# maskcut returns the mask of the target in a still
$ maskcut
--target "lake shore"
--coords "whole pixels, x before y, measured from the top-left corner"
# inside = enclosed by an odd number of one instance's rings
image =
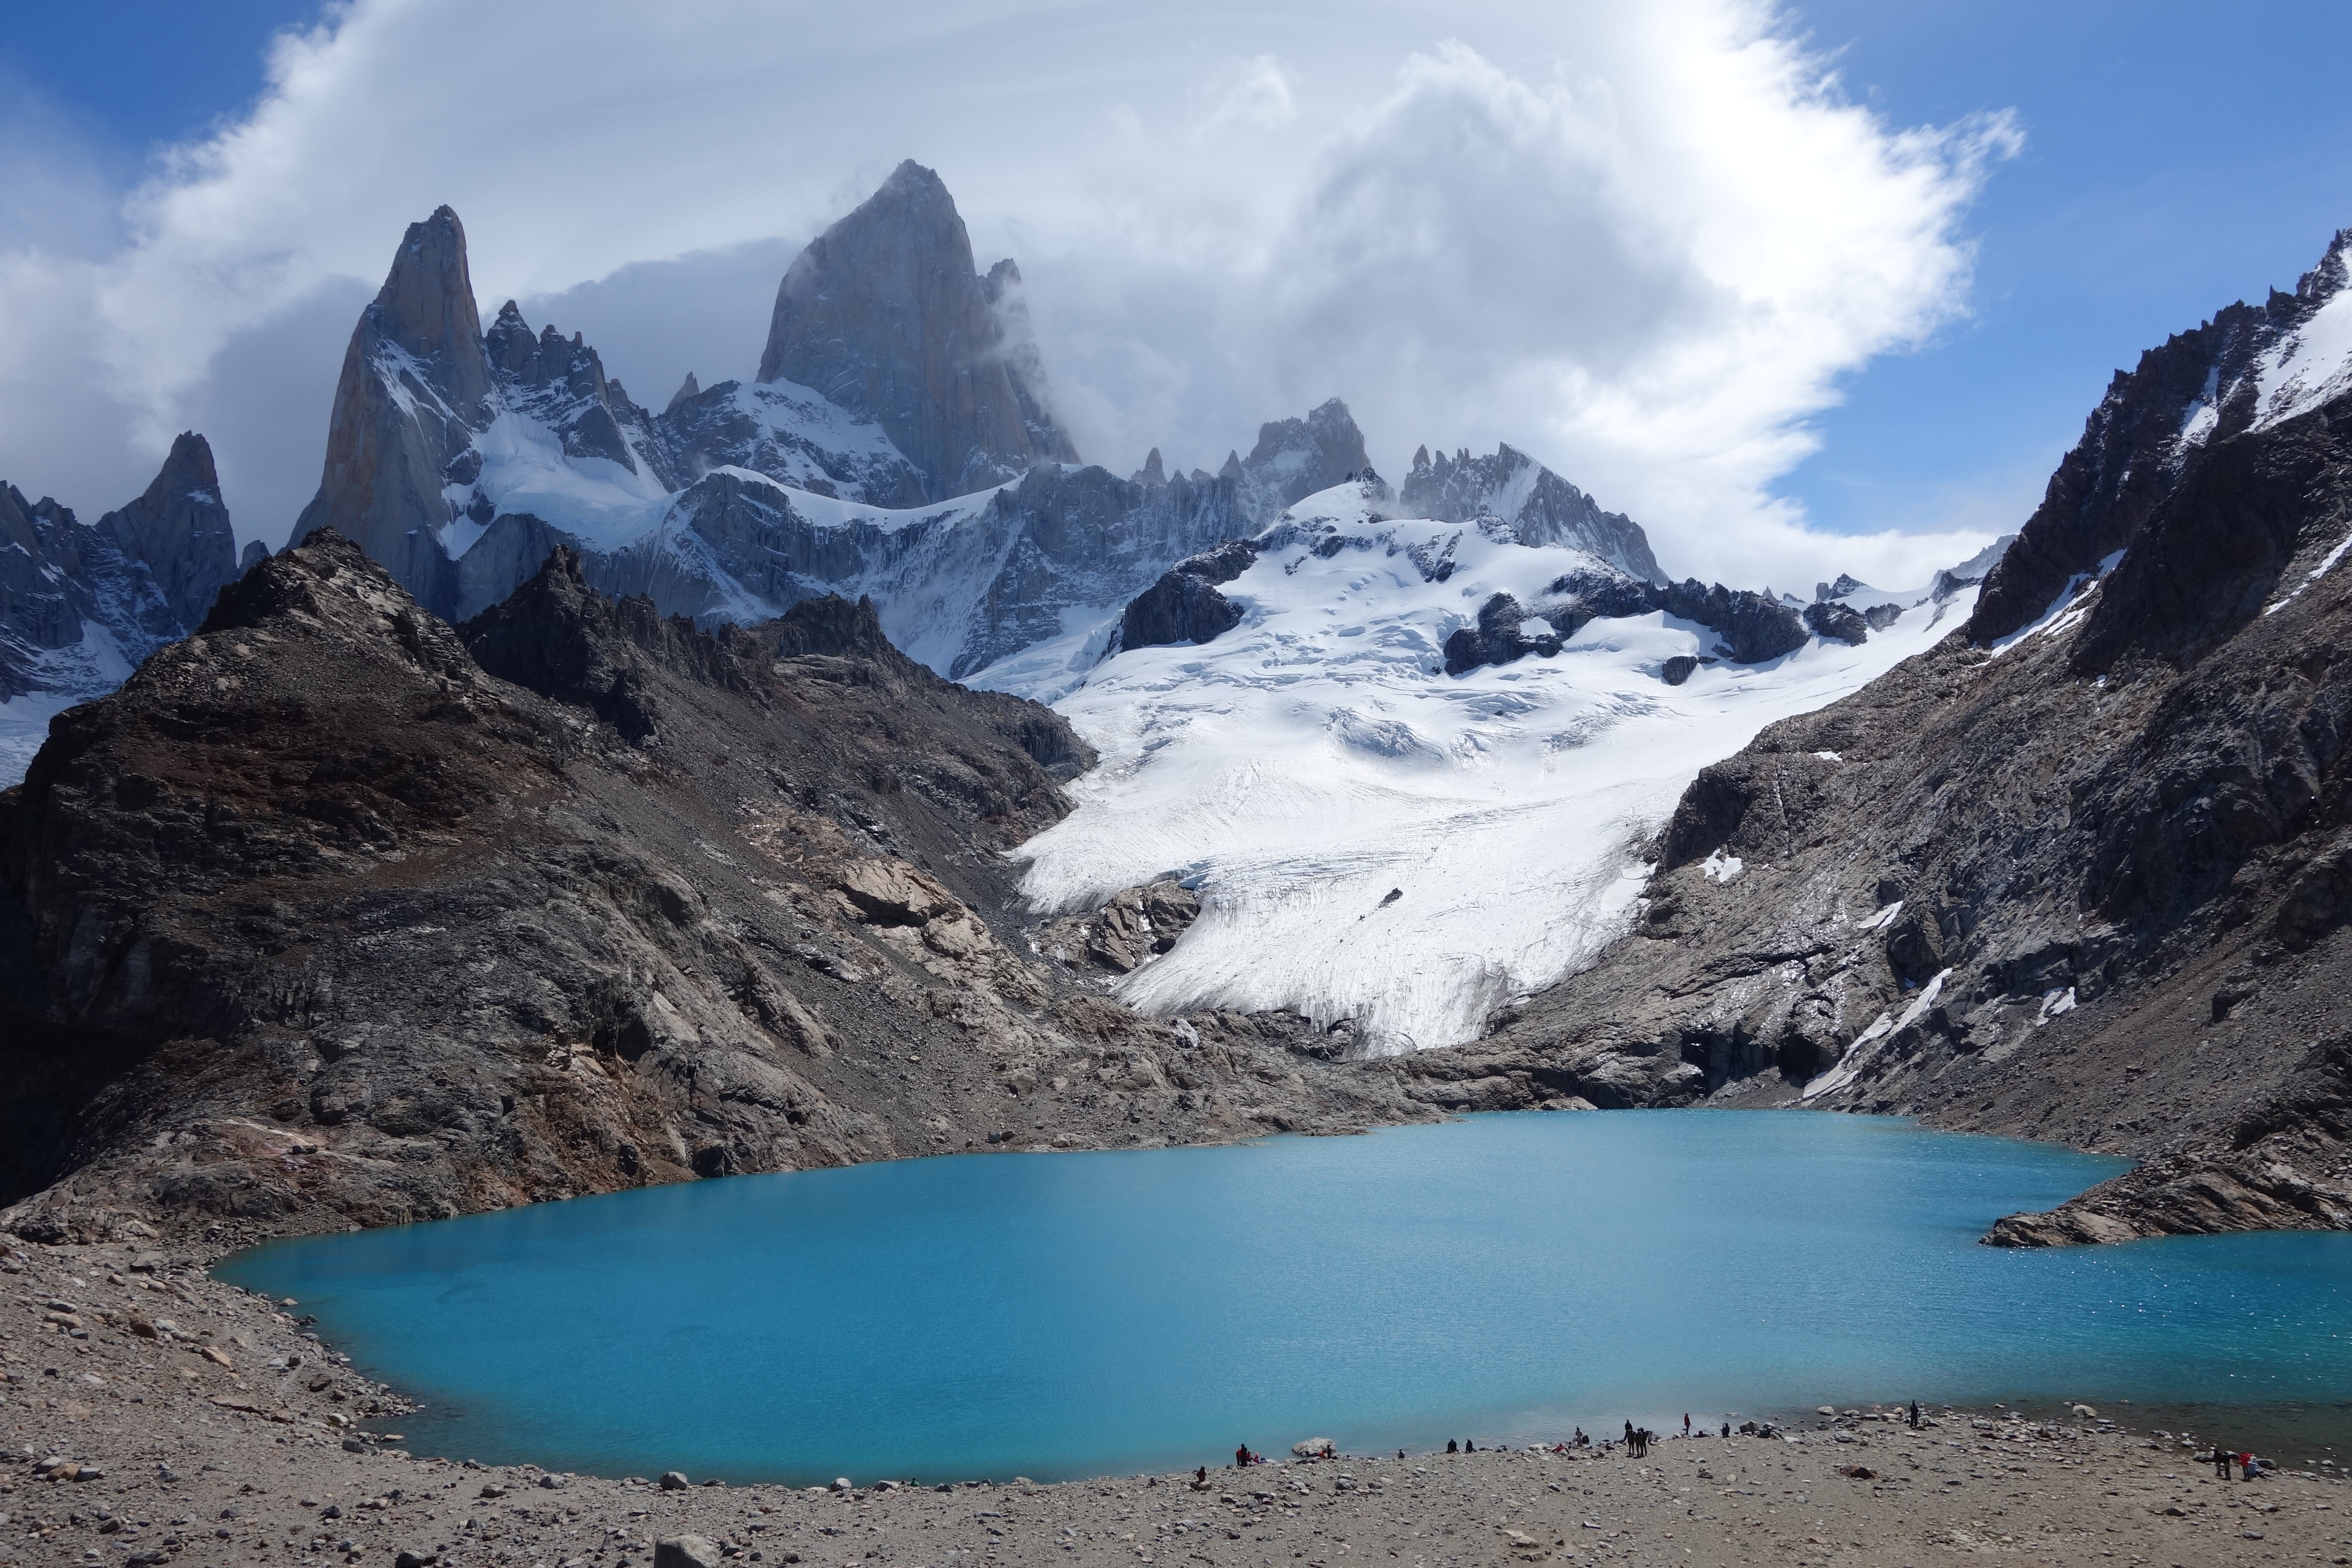
[[[410,1456],[393,1438],[407,1404],[304,1335],[296,1312],[208,1278],[189,1254],[23,1244],[0,1258],[6,1407],[0,1410],[0,1563],[160,1564],[436,1561],[441,1565],[649,1566],[657,1541],[692,1535],[710,1543],[709,1561],[820,1565],[1182,1562],[1239,1568],[1558,1561],[1910,1563],[1979,1552],[2024,1562],[2191,1564],[2352,1560],[2352,1500],[2328,1466],[2225,1483],[2172,1440],[2076,1416],[2064,1425],[2006,1412],[1936,1411],[1923,1430],[1871,1411],[1815,1418],[1787,1438],[1659,1440],[1643,1460],[1610,1447],[1571,1457],[1519,1451],[1341,1459],[1211,1470],[1202,1490],[1181,1474],[1036,1485],[1009,1478],[919,1489],[874,1481],[840,1491],[604,1479]],[[1295,1435],[1261,1434],[1265,1449],[1279,1456]]]

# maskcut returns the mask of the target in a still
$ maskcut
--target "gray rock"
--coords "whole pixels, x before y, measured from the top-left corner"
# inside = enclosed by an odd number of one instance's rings
[[[162,468],[142,496],[101,518],[98,525],[131,559],[145,563],[171,611],[183,627],[192,631],[204,621],[221,588],[238,575],[234,533],[209,446],[203,436],[186,431],[176,437]]]
[[[1205,579],[1172,570],[1127,605],[1120,620],[1119,647],[1129,648],[1208,642],[1241,623],[1243,612]]]
[[[1474,626],[1458,628],[1449,636],[1444,649],[1445,673],[1458,677],[1481,666],[1503,666],[1532,653],[1547,658],[1556,656],[1563,641],[1555,632],[1528,637],[1522,627],[1530,617],[1512,595],[1497,592],[1481,606]]]
[[[487,423],[485,405],[494,384],[470,279],[463,227],[454,211],[446,205],[407,229],[382,289],[362,316],[346,353],[331,414],[320,489],[296,523],[297,538],[327,525],[350,537],[429,607],[450,608],[454,598],[453,572],[437,536],[455,512],[442,492],[478,429]]]
[[[719,1568],[724,1555],[718,1544],[700,1535],[687,1534],[658,1540],[655,1547],[654,1568]]]
[[[658,1485],[662,1490],[684,1490],[688,1489],[691,1483],[682,1472],[673,1470],[664,1472],[659,1479]]]
[[[1263,525],[1270,523],[1297,500],[1371,470],[1362,437],[1344,402],[1333,397],[1301,417],[1264,423],[1247,459],[1231,454],[1221,476],[1236,480],[1244,510]]]
[[[1587,551],[1642,583],[1663,583],[1665,579],[1642,528],[1626,515],[1603,511],[1591,497],[1520,452],[1504,444],[1490,457],[1474,457],[1465,448],[1450,459],[1443,451],[1432,459],[1425,447],[1417,450],[1398,498],[1402,515],[1464,523],[1488,518],[1507,527],[1518,542],[1531,546],[1559,545]]]
[[[929,499],[944,499],[1016,477],[1038,461],[1076,460],[1045,409],[1046,391],[1015,269],[1007,265],[985,281],[975,270],[966,228],[938,174],[910,161],[902,163],[871,198],[822,234],[796,258],[782,282],[757,379],[806,385],[842,407],[877,420],[922,476]]]
[[[1670,686],[1679,686],[1686,682],[1689,678],[1700,666],[1696,656],[1675,656],[1662,662],[1660,674],[1664,683]]]
[[[1801,615],[1806,626],[1822,637],[1858,646],[1867,640],[1868,624],[1861,614],[1841,604],[1824,601],[1807,605]]]

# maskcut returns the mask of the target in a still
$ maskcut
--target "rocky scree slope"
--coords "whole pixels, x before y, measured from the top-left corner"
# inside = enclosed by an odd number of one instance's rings
[[[194,638],[158,652],[117,694],[63,715],[22,786],[0,795],[0,1226],[41,1240],[212,1226],[217,1238],[413,1219],[647,1183],[971,1148],[1106,1145],[1241,1138],[1278,1127],[1335,1130],[1431,1115],[1388,1075],[1328,1068],[1286,1047],[1299,1021],[1208,1015],[1157,1025],[1101,1000],[1019,942],[1002,852],[1066,810],[1057,784],[1092,758],[1049,710],[950,685],[888,647],[870,605],[816,600],[773,624],[703,633],[638,601],[606,601],[562,554],[498,610],[454,628],[425,610],[351,542],[324,530],[234,584]]]
[[[2344,1000],[2352,973],[2352,811],[2342,745],[2352,726],[2352,582],[2336,570],[2352,536],[2352,395],[2306,412],[2202,443],[2135,532],[2118,565],[2029,632],[1988,649],[1962,630],[1843,701],[1767,728],[1747,750],[1699,774],[1664,832],[1637,929],[1584,973],[1498,1019],[1488,1040],[1412,1070],[1453,1078],[1482,1107],[1571,1092],[1605,1105],[1794,1104],[1920,1115],[1947,1127],[2056,1139],[2147,1161],[2050,1215],[2004,1219],[1991,1240],[2032,1244],[2261,1227],[2352,1228],[2352,1018]],[[2074,525],[2044,511],[2018,542],[2032,560],[2063,553],[2047,536]]]

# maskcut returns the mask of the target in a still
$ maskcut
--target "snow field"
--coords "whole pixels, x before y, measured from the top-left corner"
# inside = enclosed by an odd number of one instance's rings
[[[1701,767],[1738,751],[1766,724],[1842,697],[1954,629],[1969,611],[1971,595],[1914,608],[1860,647],[1818,641],[1763,666],[1705,665],[1678,689],[1659,679],[1665,658],[1712,651],[1709,629],[1659,614],[1588,623],[1558,655],[1446,677],[1443,642],[1498,590],[1535,612],[1554,600],[1544,585],[1594,558],[1565,548],[1529,548],[1474,526],[1375,520],[1346,486],[1298,503],[1294,518],[1324,517],[1372,544],[1318,556],[1306,539],[1267,554],[1223,591],[1245,611],[1244,624],[1207,645],[1127,650],[1070,680],[1108,636],[1108,625],[1081,626],[980,676],[982,683],[1050,698],[1102,755],[1102,765],[1072,786],[1075,813],[1023,847],[1025,895],[1045,912],[1093,908],[1120,889],[1176,873],[1202,892],[1203,915],[1171,952],[1119,982],[1120,1000],[1160,1016],[1200,1007],[1294,1008],[1324,1024],[1349,1018],[1374,1049],[1390,1053],[1474,1039],[1489,1010],[1578,969],[1630,924],[1649,874],[1636,854]],[[1454,535],[1455,573],[1444,583],[1426,582],[1404,550]]]

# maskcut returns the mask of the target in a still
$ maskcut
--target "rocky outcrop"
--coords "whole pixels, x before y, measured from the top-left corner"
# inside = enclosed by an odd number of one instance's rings
[[[566,458],[603,459],[633,475],[646,473],[665,489],[677,488],[663,444],[655,437],[650,416],[629,400],[624,388],[605,375],[600,355],[576,332],[567,340],[550,323],[534,336],[513,300],[503,304],[483,342],[503,406],[524,416],[556,437]],[[449,478],[469,485],[474,476],[461,469]]]
[[[1465,448],[1450,458],[1442,451],[1433,458],[1424,446],[1417,450],[1398,497],[1402,515],[1458,522],[1493,521],[1507,527],[1518,542],[1531,546],[1559,545],[1587,552],[1643,583],[1664,584],[1666,580],[1640,526],[1623,514],[1603,511],[1591,497],[1525,455],[1504,444],[1490,457],[1474,457]]]
[[[118,510],[102,515],[98,525],[129,558],[145,564],[175,620],[185,629],[200,625],[221,588],[238,575],[235,536],[209,445],[202,435],[185,431],[176,437],[161,470],[143,494]]]
[[[1444,673],[1458,677],[1482,666],[1504,666],[1530,654],[1551,658],[1563,646],[1559,633],[1549,629],[1529,636],[1524,627],[1531,618],[1514,596],[1498,591],[1484,602],[1474,625],[1455,629],[1444,646]]]
[[[1842,604],[1822,601],[1805,606],[1801,614],[1802,625],[1816,636],[1857,646],[1866,642],[1873,623],[1867,616]],[[1881,624],[1890,624],[1900,613],[1899,607],[1891,605],[1872,606],[1873,616],[1893,609],[1895,616],[1886,616]]]
[[[1281,1129],[1328,1131],[1432,1115],[1388,1077],[1324,1068],[1289,1022],[1216,1016],[1154,1024],[1102,1000],[1084,976],[1025,951],[1003,851],[1064,811],[1054,764],[1090,761],[1062,721],[1033,704],[954,687],[879,643],[873,606],[820,603],[784,623],[708,632],[591,591],[575,561],[559,556],[514,601],[457,629],[430,615],[352,543],[322,531],[231,585],[195,637],[161,651],[120,692],[61,716],[22,787],[0,795],[0,1226],[51,1237],[101,1235],[131,1216],[171,1235],[220,1220],[263,1233],[402,1220],[656,1182],[950,1150],[1222,1140]]]
[[[826,230],[795,259],[781,284],[758,380],[799,383],[853,413],[873,418],[922,476],[929,500],[945,499],[1015,478],[1039,461],[1076,461],[1075,452],[1052,421],[1045,383],[1015,268],[1007,261],[984,279],[976,272],[966,228],[939,175],[911,161],[903,162],[869,200]]]
[[[1707,627],[1720,637],[1713,656],[1749,664],[1777,658],[1804,645],[1812,620],[1763,595],[1696,582],[1655,585],[1599,563],[1563,574],[1548,585],[1547,597],[1530,611],[1509,594],[1496,593],[1481,606],[1475,624],[1456,629],[1444,645],[1445,673],[1459,676],[1480,667],[1507,665],[1527,656],[1553,657],[1581,626],[1595,619],[1637,616],[1661,610]],[[1862,627],[1864,619],[1841,606],[1828,606],[1837,614],[1822,635],[1859,642],[1846,632]],[[1675,659],[1664,673],[1669,685],[1681,685],[1702,660],[1694,657],[1686,666]],[[1538,621],[1546,629],[1529,630]]]
[[[1241,623],[1243,611],[1217,590],[1219,585],[1233,581],[1255,563],[1257,551],[1251,540],[1234,539],[1223,542],[1216,549],[1186,558],[1129,603],[1123,611],[1116,646],[1121,648],[1205,643]]]
[[[2133,371],[2118,371],[2080,439],[2053,475],[2042,500],[2015,542],[1988,572],[1968,632],[1979,646],[1999,641],[2046,614],[2107,558],[2129,546],[2197,455],[2216,443],[2284,416],[2347,378],[2343,350],[2333,339],[2305,344],[2303,330],[2346,289],[2352,229],[2336,234],[2318,267],[2302,277],[2292,295],[2273,289],[2260,306],[2236,302],[2200,326],[2145,353]]]
[[[1654,603],[1667,613],[1711,628],[1721,640],[1715,651],[1738,663],[1758,663],[1794,651],[1807,641],[1807,624],[1795,609],[1762,595],[1689,579],[1657,589]]]
[[[1201,913],[1200,897],[1179,879],[1167,878],[1148,885],[1122,889],[1094,912],[1049,920],[1029,929],[1030,951],[1075,970],[1097,971],[1108,976],[1125,975],[1172,950]]]

